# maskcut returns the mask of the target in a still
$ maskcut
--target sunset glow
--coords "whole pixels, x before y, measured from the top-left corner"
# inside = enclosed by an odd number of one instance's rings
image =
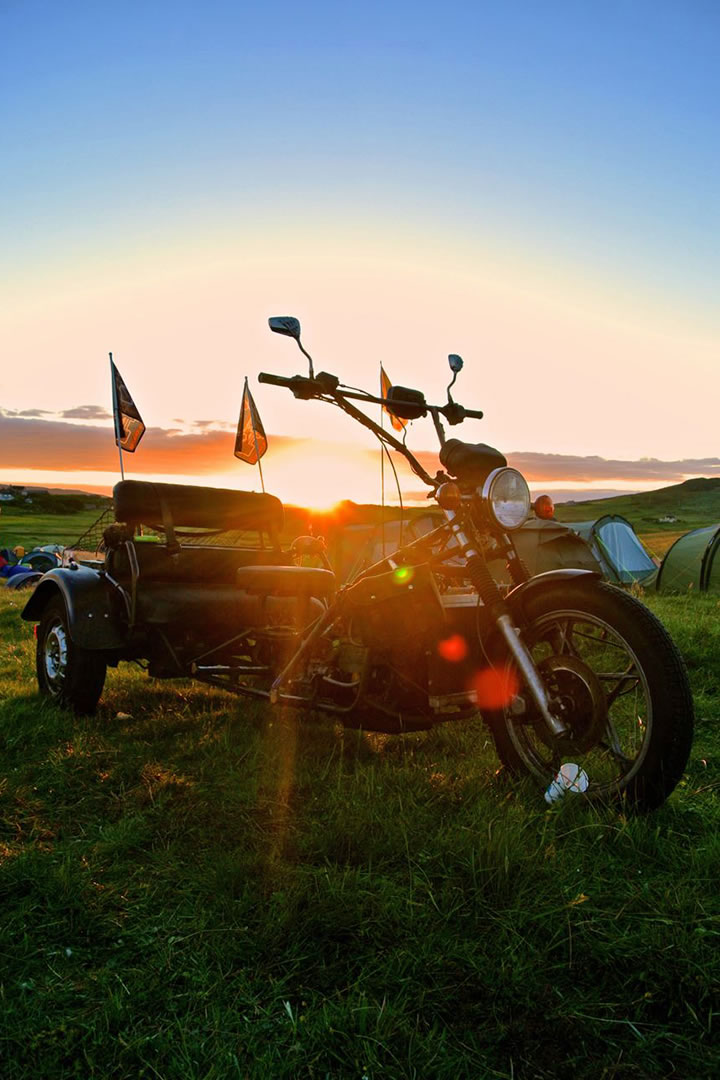
[[[139,16],[110,10],[47,9],[39,21],[21,4],[4,12],[2,81],[6,110],[0,334],[6,371],[0,398],[0,417],[59,422],[111,408],[107,352],[111,351],[149,429],[128,472],[245,487],[258,480],[235,469],[231,446],[246,374],[269,437],[265,484],[283,496],[325,507],[340,498],[379,500],[379,465],[369,434],[335,410],[256,382],[261,370],[289,375],[307,369],[293,342],[268,334],[268,315],[297,314],[317,367],[376,393],[381,361],[393,383],[421,388],[431,402],[444,402],[450,351],[465,358],[455,399],[486,414],[452,434],[498,447],[510,456],[543,455],[548,467],[529,481],[574,492],[659,486],[685,475],[710,475],[717,458],[716,403],[720,394],[720,321],[714,288],[720,266],[710,224],[718,219],[717,15],[676,6],[660,19],[642,2],[623,15],[560,8],[461,6],[369,9],[367,16],[312,3],[298,20],[291,5],[241,9],[214,0],[206,10],[185,5],[169,36],[162,4]],[[78,420],[76,434],[2,425],[0,467],[8,480],[111,484],[115,450],[110,433]],[[409,446],[431,455],[436,445],[431,424],[417,422],[408,433]],[[422,500],[419,485],[404,471],[404,498]],[[669,465],[655,476],[636,466],[649,458]],[[317,441],[347,448],[342,455],[317,451]],[[612,465],[598,476],[596,457]],[[285,18],[294,32],[277,35]]]

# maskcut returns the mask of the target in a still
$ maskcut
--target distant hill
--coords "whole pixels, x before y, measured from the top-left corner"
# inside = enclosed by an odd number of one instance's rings
[[[677,537],[693,529],[720,522],[720,478],[692,478],[682,483],[647,492],[579,502],[555,504],[557,520],[567,523],[593,520],[605,514],[616,514],[626,518],[633,526],[652,554],[660,557]],[[662,521],[663,517],[675,520]]]
[[[13,483],[0,485],[1,489],[21,488],[27,491],[32,495],[36,492],[48,493],[54,495],[83,495],[90,499],[100,496],[109,497],[112,490],[110,487],[99,487],[95,486],[85,489],[74,488],[68,485],[59,485],[48,487],[43,485],[31,484]]]
[[[607,513],[620,514],[635,523],[657,524],[660,517],[671,516],[688,521],[707,524],[720,519],[720,478],[693,478],[682,483],[651,491],[596,500],[584,500],[578,503],[561,503],[556,505],[557,517],[564,522],[588,520]]]
[[[0,492],[13,496],[10,500],[2,503],[5,513],[26,514],[48,514],[65,515],[94,509],[99,512],[110,504],[110,499],[105,496],[86,492],[63,489],[52,489],[29,486],[1,485]]]

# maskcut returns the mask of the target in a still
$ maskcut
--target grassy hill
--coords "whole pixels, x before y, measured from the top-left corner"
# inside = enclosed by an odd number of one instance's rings
[[[31,505],[4,503],[0,508],[0,547],[12,548],[20,543],[29,551],[32,547],[50,543],[73,545],[90,527],[111,504],[110,498],[84,493],[45,493],[40,497],[33,491]],[[313,511],[300,507],[286,505],[283,542],[289,544],[295,536],[311,531],[331,539],[347,527],[362,524],[372,527],[379,526],[383,512],[380,506],[357,504],[346,499],[331,511]],[[432,506],[406,509],[402,515],[405,519],[425,516]],[[387,523],[402,516],[399,508],[386,507],[384,513]]]
[[[618,514],[629,520],[652,554],[661,556],[677,537],[693,529],[720,522],[720,478],[695,478],[654,491],[602,499],[556,505],[556,519],[568,523],[591,520],[606,514]],[[658,519],[673,516],[677,521],[664,523]]]
[[[567,523],[591,520],[606,514],[618,514],[629,520],[653,555],[661,556],[677,537],[693,529],[720,521],[720,478],[693,478],[682,483],[649,492],[556,505],[557,520]],[[29,550],[32,546],[52,542],[73,544],[111,503],[103,496],[62,492],[45,494],[40,497],[33,493],[33,505],[21,506],[5,503],[0,514],[0,547],[22,544]],[[285,537],[288,541],[311,527],[315,533],[331,537],[335,532],[356,524],[379,525],[381,514],[380,506],[356,504],[347,499],[331,511],[318,512],[291,506],[285,508]],[[427,507],[405,509],[404,517],[422,517],[434,508],[429,502]],[[400,516],[399,508],[385,507],[385,520],[390,521]],[[675,517],[675,522],[662,523],[659,518]]]

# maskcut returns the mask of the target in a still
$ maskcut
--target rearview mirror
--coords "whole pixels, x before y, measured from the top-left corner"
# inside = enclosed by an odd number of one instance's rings
[[[269,325],[271,331],[283,335],[292,337],[299,341],[301,334],[300,322],[297,318],[290,316],[283,316],[279,317],[270,317],[268,321]]]
[[[449,354],[448,361],[451,371],[455,374],[459,373],[463,367],[463,359],[457,354]]]

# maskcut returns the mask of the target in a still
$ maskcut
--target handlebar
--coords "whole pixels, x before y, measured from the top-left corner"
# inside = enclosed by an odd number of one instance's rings
[[[375,404],[394,407],[407,406],[415,411],[410,415],[418,415],[419,402],[403,402],[341,387],[337,376],[324,372],[307,376],[298,375],[287,377],[261,372],[258,376],[258,382],[290,389],[295,397],[304,400],[315,398],[333,402],[370,431],[386,446],[390,446],[405,457],[414,473],[434,491],[447,477],[439,471],[433,479],[405,444],[397,439],[391,432],[384,429],[351,402],[355,400],[366,405]],[[442,415],[451,426],[459,424],[466,418],[482,419],[483,413],[478,410],[468,410],[451,400],[444,406],[435,406],[423,403],[421,415],[431,414],[441,446],[445,444],[445,436],[440,419]]]
[[[291,383],[291,380],[287,378],[269,373],[260,372],[258,376],[258,381],[261,383],[265,383],[273,385],[290,387]],[[298,379],[298,376],[293,377]]]
[[[306,400],[335,390],[339,381],[334,377],[321,373],[317,379],[298,375],[289,378],[260,372],[258,376],[258,382],[284,387],[290,389],[295,397]]]
[[[320,392],[320,388],[317,384],[316,380],[306,377],[298,375],[289,378],[262,372],[258,376],[258,382],[289,388],[294,391],[299,388],[306,388],[311,389],[316,392]]]
[[[405,403],[367,394],[347,391],[339,387],[339,381],[336,376],[322,372],[315,378],[297,375],[290,377],[286,377],[260,372],[258,376],[258,382],[290,389],[296,398],[307,399],[325,394],[330,394],[366,402],[370,404],[400,405]],[[424,405],[431,414],[442,414],[451,425],[461,423],[465,418],[482,419],[484,414],[481,410],[469,410],[454,402],[450,402],[445,406]],[[416,408],[418,403],[412,403]]]

